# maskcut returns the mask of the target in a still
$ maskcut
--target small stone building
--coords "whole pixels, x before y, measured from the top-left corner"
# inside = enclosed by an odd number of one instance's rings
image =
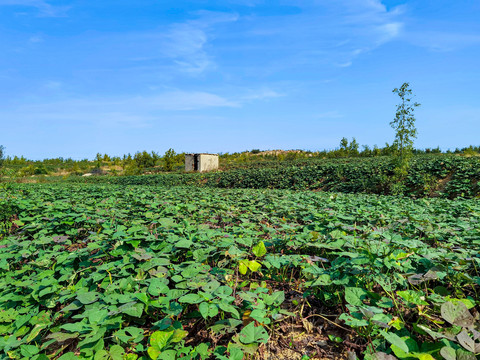
[[[185,171],[188,172],[194,171],[197,172],[205,172],[215,170],[217,170],[219,166],[219,159],[218,154],[210,154],[200,153],[198,154],[185,154]]]

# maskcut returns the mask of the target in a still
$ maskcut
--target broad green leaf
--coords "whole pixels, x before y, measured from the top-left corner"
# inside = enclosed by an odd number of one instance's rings
[[[252,250],[253,254],[257,257],[261,257],[265,255],[267,252],[266,248],[263,241],[261,241],[256,245],[252,248]]]
[[[166,294],[169,289],[167,285],[161,280],[157,278],[152,278],[149,285],[148,290],[149,293],[154,296],[158,296],[161,294]]]
[[[232,348],[228,351],[230,352],[230,356],[229,356],[228,360],[241,360],[244,358],[244,354],[240,349],[236,348]]]
[[[169,342],[172,338],[174,333],[174,331],[156,331],[151,335],[149,340],[152,347],[153,347],[161,351],[167,346]]]
[[[252,272],[256,272],[257,271],[261,268],[261,264],[258,262],[254,260],[252,260],[248,262],[248,267]]]
[[[406,301],[412,303],[416,305],[428,305],[428,304],[425,300],[424,294],[421,292],[416,291],[412,290],[409,290],[405,291],[397,291],[397,295],[399,296]]]
[[[36,346],[32,345],[23,345],[20,347],[20,351],[23,356],[27,357],[31,357],[39,353],[40,349]]]
[[[345,299],[349,304],[359,306],[363,305],[363,300],[367,299],[368,294],[364,289],[356,287],[346,287],[345,290]]]
[[[240,317],[240,316],[237,309],[232,305],[224,302],[220,302],[218,305],[220,309],[226,312],[230,313],[235,317],[233,318],[239,319]]]
[[[244,327],[241,331],[239,335],[239,337],[240,341],[244,344],[249,344],[257,342],[261,342],[265,343],[267,342],[269,337],[268,334],[264,328],[260,326],[256,327],[252,321],[251,323]]]
[[[245,275],[247,273],[249,264],[249,260],[244,259],[239,262],[239,270],[240,274]]]
[[[192,241],[185,239],[183,239],[175,243],[175,246],[179,248],[184,248],[188,249],[192,247],[193,243]]]
[[[79,293],[77,296],[77,300],[84,304],[84,305],[93,303],[98,300],[99,294],[96,292],[87,292],[83,293]]]
[[[394,333],[391,332],[381,331],[382,336],[391,344],[394,345],[406,353],[410,352],[409,351],[408,345],[406,344],[405,340],[404,340]]]
[[[173,331],[175,332],[174,333],[171,339],[172,342],[179,342],[188,335],[188,331],[177,329]]]
[[[112,360],[123,360],[124,358],[125,351],[124,350],[121,346],[117,345],[114,345],[110,347],[109,352],[110,357],[111,355]]]
[[[312,284],[311,286],[327,286],[332,284],[331,276],[328,274],[320,274]]]
[[[142,316],[144,308],[144,305],[141,303],[132,303],[134,304],[130,304],[127,306],[122,308],[122,312],[133,317],[137,317],[138,318]]]
[[[204,299],[204,298],[197,294],[190,293],[179,298],[178,300],[180,303],[195,304],[199,303],[205,300]]]
[[[154,347],[148,347],[147,352],[150,358],[151,359],[155,360],[158,359],[158,358],[161,353],[161,352],[158,348]]]

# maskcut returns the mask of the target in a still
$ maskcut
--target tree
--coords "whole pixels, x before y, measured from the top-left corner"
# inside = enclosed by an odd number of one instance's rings
[[[359,144],[358,143],[355,138],[352,138],[352,140],[348,146],[348,152],[350,156],[354,156],[358,155]]]
[[[344,151],[345,152],[349,151],[348,150],[348,139],[344,137],[343,137],[340,142],[340,149]]]
[[[395,149],[396,154],[402,166],[406,164],[412,153],[414,140],[417,136],[417,130],[415,126],[415,122],[414,111],[416,107],[420,106],[420,104],[416,102],[412,102],[412,91],[409,87],[409,83],[403,83],[401,87],[393,89],[393,93],[395,93],[400,97],[401,101],[397,106],[395,119],[389,123],[395,131],[395,139],[392,145]]]
[[[167,171],[172,171],[174,167],[175,163],[176,153],[174,150],[175,149],[169,148],[165,153],[163,158],[164,160],[164,170]]]
[[[2,166],[4,159],[4,149],[5,149],[3,145],[0,145],[0,167]]]
[[[99,168],[101,167],[103,158],[101,154],[97,152],[95,160],[96,162],[96,167]]]
[[[404,182],[409,170],[410,160],[413,154],[413,146],[414,140],[417,136],[417,130],[415,126],[415,122],[414,109],[421,105],[416,102],[412,102],[413,95],[408,83],[403,83],[401,87],[393,90],[400,98],[401,102],[397,106],[395,119],[389,123],[396,133],[394,141],[391,147],[393,149],[395,166],[391,192],[396,195],[404,193]]]

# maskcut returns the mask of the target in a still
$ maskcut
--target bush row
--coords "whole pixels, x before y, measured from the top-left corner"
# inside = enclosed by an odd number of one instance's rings
[[[393,176],[394,164],[390,158],[371,158],[352,161],[328,161],[302,165],[298,164],[281,167],[242,169],[202,174],[195,173],[113,177],[109,176],[99,177],[71,177],[67,181],[91,183],[108,183],[126,185],[147,185],[170,186],[189,185],[228,188],[240,188],[305,189],[353,193],[390,194],[394,183]],[[410,171],[402,187],[403,195],[418,197],[438,196],[450,198],[462,197],[467,198],[472,198],[480,195],[480,160],[476,157],[443,156],[433,157],[416,157],[412,159]]]

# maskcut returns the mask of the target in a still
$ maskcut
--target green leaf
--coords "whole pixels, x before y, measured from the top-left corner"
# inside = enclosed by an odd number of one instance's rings
[[[124,350],[121,346],[117,345],[114,345],[110,347],[109,352],[110,357],[111,355],[112,360],[123,360],[124,358],[125,351]]]
[[[37,346],[31,345],[23,345],[20,347],[20,351],[23,356],[27,357],[31,357],[37,354],[40,350]]]
[[[209,304],[206,302],[202,302],[199,306],[199,311],[203,318],[206,319],[209,317]]]
[[[364,289],[356,287],[346,287],[345,290],[345,299],[349,304],[359,306],[363,305],[363,300],[367,299],[368,294]]]
[[[388,332],[381,330],[383,331],[380,331],[382,335],[390,344],[394,345],[406,353],[410,352],[409,351],[408,345],[406,344],[405,340],[404,340],[394,333]]]
[[[26,340],[27,344],[28,343],[34,340],[40,333],[40,332],[44,329],[49,325],[41,324],[36,324],[33,328]]]
[[[149,347],[147,350],[147,352],[150,358],[154,360],[158,359],[158,358],[161,353],[161,352],[158,348],[154,347]]]
[[[241,331],[239,335],[239,337],[240,341],[244,344],[249,344],[259,342],[267,343],[269,337],[268,334],[264,328],[260,326],[261,327],[256,327],[252,321],[251,323],[244,327]]]
[[[423,293],[418,291],[410,290],[406,290],[408,291],[397,291],[397,295],[399,296],[406,301],[412,303],[416,305],[427,305],[429,304],[425,301],[425,297]]]
[[[99,294],[96,292],[87,292],[83,293],[79,293],[77,296],[77,300],[84,304],[84,305],[93,303],[98,300]]]
[[[231,348],[229,351],[230,355],[228,359],[231,360],[241,360],[244,358],[244,354],[241,349],[235,348]]]
[[[239,319],[240,317],[240,316],[237,309],[232,305],[224,302],[220,302],[218,305],[220,309],[226,312],[230,313],[235,317],[233,318]]]
[[[175,350],[166,350],[161,353],[158,358],[160,360],[172,360],[176,359],[177,351]]]
[[[96,352],[94,356],[94,360],[107,360],[109,359],[109,355],[107,351],[103,349],[101,350]]]
[[[174,333],[174,331],[156,331],[151,335],[149,340],[151,345],[157,349],[161,352],[168,344],[172,338]]]
[[[154,296],[158,296],[161,294],[165,294],[167,293],[169,289],[167,285],[161,280],[157,278],[152,278],[149,285],[148,290],[149,293]]]
[[[118,338],[121,342],[126,343],[131,342],[138,343],[143,340],[144,335],[143,337],[144,330],[140,328],[134,327],[126,327],[126,328],[116,331],[113,335],[113,336]]]
[[[240,274],[244,275],[246,274],[248,270],[249,260],[245,259],[239,262],[239,270]]]
[[[188,332],[184,330],[179,329],[175,329],[177,330],[174,330],[174,333],[172,337],[171,341],[177,343],[175,342],[179,342],[183,339],[188,335]]]
[[[175,246],[178,248],[183,248],[188,249],[192,247],[193,243],[192,241],[185,239],[183,239],[175,243]]]
[[[331,276],[328,274],[322,274],[317,277],[317,278],[312,284],[311,286],[327,286],[332,284]]]
[[[282,291],[277,291],[270,295],[270,299],[271,301],[269,305],[272,305],[277,307],[281,305],[285,300],[285,293]]]
[[[257,260],[253,260],[248,262],[248,267],[252,272],[256,272],[257,271],[261,268],[261,264],[256,261]]]
[[[260,242],[252,248],[252,250],[253,254],[257,257],[261,257],[264,256],[267,252],[266,248],[263,241]]]
[[[125,304],[129,306],[122,306],[121,308],[121,312],[131,316],[133,317],[137,317],[138,318],[142,316],[144,308],[144,304],[140,303],[132,303],[128,304]]]
[[[195,304],[199,303],[205,300],[204,299],[204,298],[197,294],[190,293],[179,298],[178,300],[180,303]]]

